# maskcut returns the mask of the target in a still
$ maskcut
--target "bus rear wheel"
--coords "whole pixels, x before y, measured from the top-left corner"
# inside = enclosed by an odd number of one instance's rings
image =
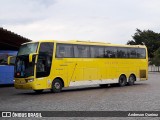
[[[57,79],[55,79],[54,81],[53,79],[51,91],[55,93],[57,93],[61,92],[62,88],[62,84],[61,80]]]
[[[126,85],[127,81],[127,80],[125,75],[121,75],[119,78],[119,86],[122,87]]]
[[[129,86],[134,85],[134,83],[136,80],[136,79],[134,75],[130,75],[128,81],[128,85],[131,85]]]

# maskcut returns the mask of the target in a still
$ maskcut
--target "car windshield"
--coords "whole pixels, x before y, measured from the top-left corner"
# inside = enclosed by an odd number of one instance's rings
[[[34,43],[28,43],[21,46],[18,53],[18,56],[25,55],[29,55],[31,53],[36,53],[38,45],[38,42]]]

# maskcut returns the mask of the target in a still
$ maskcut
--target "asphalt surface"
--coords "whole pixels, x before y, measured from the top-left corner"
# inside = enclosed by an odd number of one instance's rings
[[[64,89],[61,93],[51,93],[50,90],[46,90],[41,94],[36,94],[34,91],[30,90],[18,90],[11,86],[1,86],[0,89],[0,111],[160,111],[160,73],[149,73],[149,81],[137,82],[133,86],[117,87],[110,87],[102,88],[97,85],[98,86],[85,86],[68,88]],[[158,118],[153,118],[156,119]]]

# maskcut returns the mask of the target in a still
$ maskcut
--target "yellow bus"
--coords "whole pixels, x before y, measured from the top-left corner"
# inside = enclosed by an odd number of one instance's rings
[[[140,45],[121,45],[106,43],[97,42],[81,41],[65,41],[47,40],[42,41],[25,43],[21,45],[18,54],[16,58],[15,69],[15,80],[14,84],[15,88],[20,89],[30,89],[35,91],[39,93],[46,89],[50,89],[51,91],[56,93],[61,91],[63,87],[86,85],[98,84],[102,86],[108,84],[118,84],[119,86],[132,85],[137,81],[143,81],[148,79],[148,59],[147,50],[146,46]]]

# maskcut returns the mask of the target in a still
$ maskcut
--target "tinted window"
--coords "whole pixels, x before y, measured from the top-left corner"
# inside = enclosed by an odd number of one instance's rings
[[[137,57],[140,58],[146,58],[146,50],[143,48],[139,48],[137,51]]]
[[[90,46],[90,50],[91,58],[97,58],[98,54],[98,50],[96,46]]]
[[[129,58],[137,58],[137,53],[135,48],[128,48],[128,54]]]
[[[98,51],[98,56],[96,57],[100,58],[104,58],[105,52],[104,47],[97,47]]]
[[[17,51],[7,51],[3,50],[5,51],[1,50],[0,51],[0,65],[7,65],[8,57],[11,56],[16,56],[17,55]],[[15,62],[15,57],[11,57],[10,61],[10,65],[13,65]]]
[[[53,48],[54,44],[52,43],[41,43],[39,51],[38,59],[37,64],[37,78],[40,77],[44,77],[49,76],[51,67],[52,60],[53,54]]]
[[[74,56],[77,58],[89,58],[90,56],[89,50],[89,46],[81,45],[74,45]]]
[[[91,57],[94,58],[104,58],[104,56],[105,52],[104,47],[98,46],[91,46],[90,49],[91,53]]]
[[[123,48],[119,47],[118,49],[117,47],[117,57],[120,58],[127,58],[128,57],[127,54],[127,48]]]
[[[108,58],[116,58],[117,56],[117,48],[116,47],[112,47],[108,46],[109,47],[105,47],[105,57]]]
[[[0,65],[7,64],[7,62],[8,54],[6,54],[2,53],[2,55],[0,52]]]
[[[56,57],[59,58],[73,58],[74,57],[73,54],[73,45],[67,44],[57,44]]]

